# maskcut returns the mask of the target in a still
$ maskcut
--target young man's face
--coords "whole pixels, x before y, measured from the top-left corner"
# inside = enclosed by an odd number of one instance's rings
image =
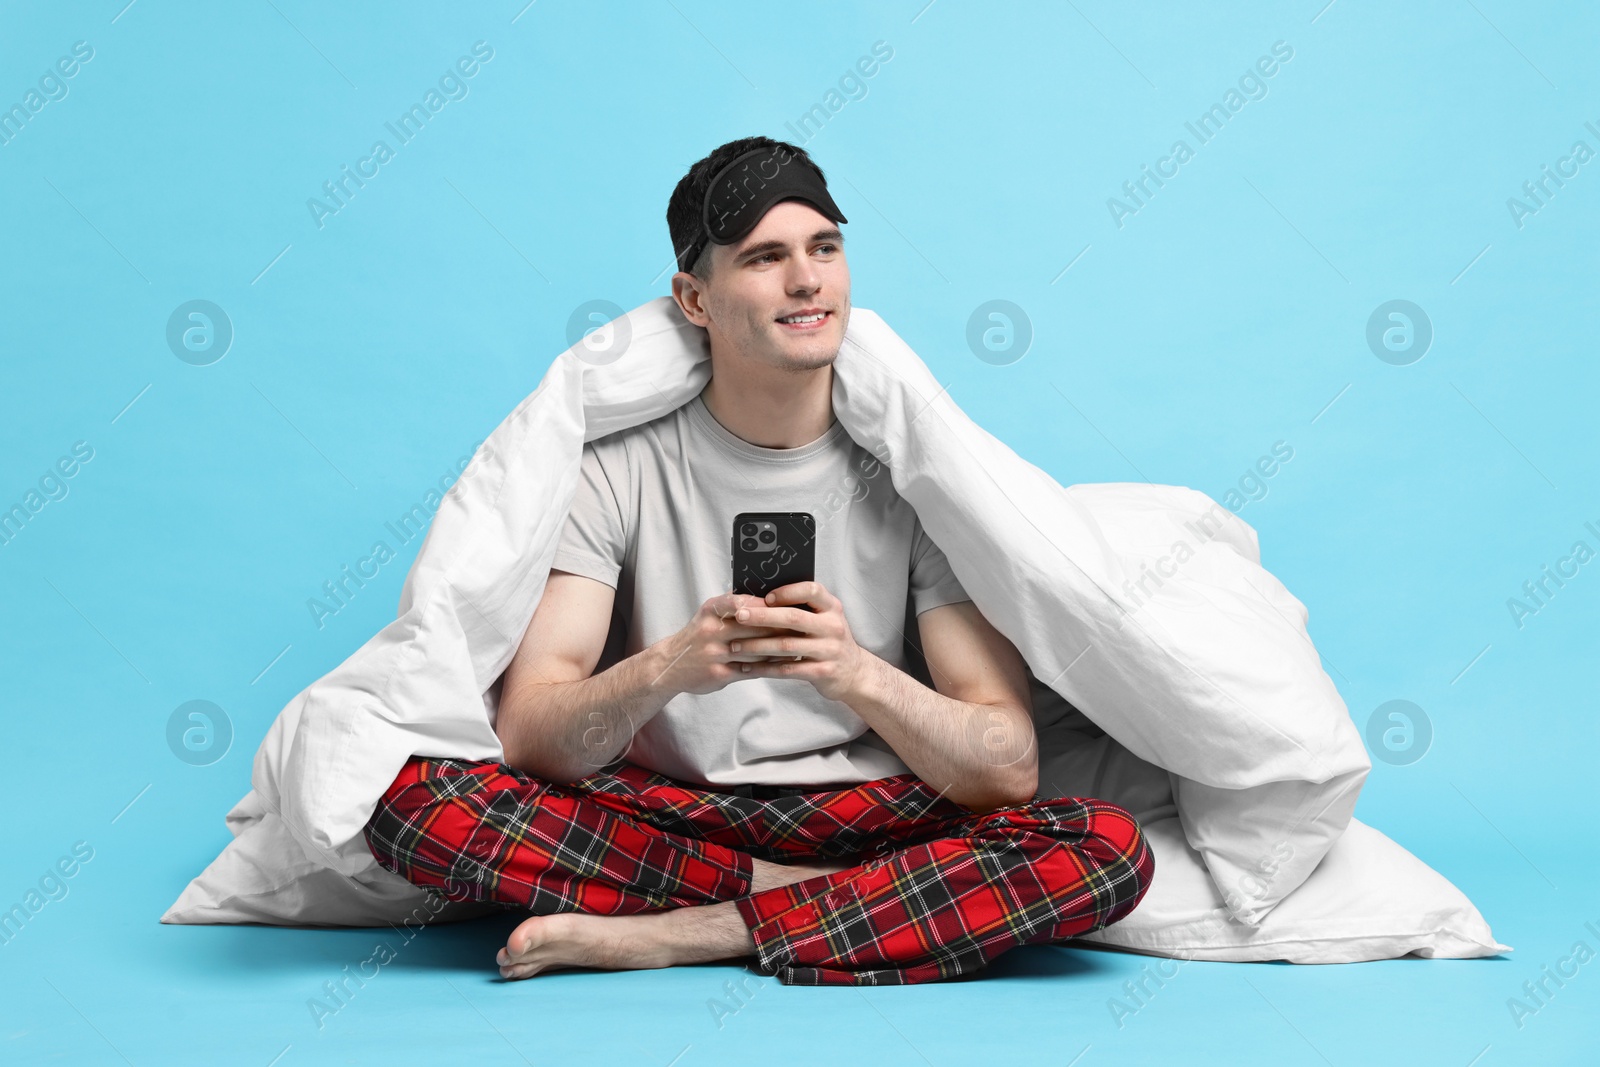
[[[850,309],[850,276],[838,225],[803,201],[788,200],[772,206],[751,233],[734,245],[712,245],[713,267],[709,281],[697,294],[679,293],[698,313],[689,317],[709,331],[713,347],[720,357],[792,370],[807,370],[830,365],[836,357],[847,325]],[[803,313],[811,319],[818,310],[823,316],[817,321],[790,324],[780,320]]]

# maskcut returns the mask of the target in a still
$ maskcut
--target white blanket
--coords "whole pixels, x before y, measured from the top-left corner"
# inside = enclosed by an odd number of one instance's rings
[[[1307,877],[1346,827],[1370,764],[1356,729],[1305,631],[1305,607],[1260,566],[1255,530],[1203,494],[1183,487],[1124,483],[1063,486],[970,420],[911,349],[873,311],[855,308],[835,364],[833,408],[852,438],[882,461],[984,616],[1020,650],[1033,676],[1136,756],[1170,772],[1182,825],[1237,919],[1253,924]],[[698,395],[712,373],[707,337],[662,296],[604,327],[595,337],[624,351],[602,364],[593,338],[558,356],[533,392],[493,431],[441,504],[402,591],[397,619],[285,706],[256,752],[250,792],[229,815],[239,851],[253,830],[278,836],[228,867],[229,892],[279,899],[270,921],[328,923],[397,921],[415,908],[417,897],[370,855],[361,832],[380,795],[411,754],[497,761],[504,755],[493,729],[498,684],[540,599],[574,493],[583,442],[662,416]],[[227,850],[166,915],[167,922],[219,921],[216,880],[229,859]],[[339,882],[339,895],[308,888]]]

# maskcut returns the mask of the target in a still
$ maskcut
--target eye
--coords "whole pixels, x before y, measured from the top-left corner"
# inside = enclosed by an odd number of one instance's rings
[[[777,258],[775,253],[766,253],[757,257],[750,262],[755,263],[759,263],[765,260],[773,259]]]

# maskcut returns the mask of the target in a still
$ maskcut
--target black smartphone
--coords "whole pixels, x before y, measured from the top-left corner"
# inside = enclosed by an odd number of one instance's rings
[[[774,589],[794,583],[815,580],[816,524],[812,514],[803,512],[752,512],[739,514],[734,518],[732,536],[732,591],[762,598]]]

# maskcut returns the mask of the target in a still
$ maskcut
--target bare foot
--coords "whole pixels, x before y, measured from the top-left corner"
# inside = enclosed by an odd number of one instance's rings
[[[531,917],[517,926],[496,956],[502,978],[524,979],[547,970],[576,966],[606,969],[648,969],[754,955],[755,944],[734,903],[728,902],[638,915],[612,916],[568,912]],[[787,865],[753,858],[751,893],[849,869],[853,864],[817,862]]]
[[[550,969],[575,966],[608,969],[647,969],[753,955],[756,946],[734,904],[729,902],[640,915],[616,916],[564,913],[530,917],[517,927],[497,956],[500,973],[506,979],[526,978]]]

